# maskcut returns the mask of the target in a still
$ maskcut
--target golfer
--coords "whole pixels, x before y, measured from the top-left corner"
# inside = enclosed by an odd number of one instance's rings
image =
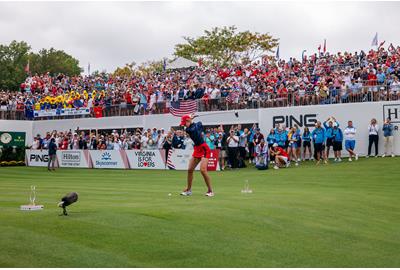
[[[186,132],[194,143],[194,150],[191,158],[189,162],[187,180],[187,186],[185,190],[180,195],[187,196],[193,195],[191,190],[193,178],[193,173],[198,164],[200,163],[200,171],[208,188],[208,190],[205,196],[212,197],[214,196],[211,185],[211,180],[208,174],[207,169],[208,160],[210,157],[211,151],[209,147],[205,142],[202,135],[203,127],[201,122],[194,123],[193,121],[194,115],[186,115],[182,116],[180,125],[185,127]]]

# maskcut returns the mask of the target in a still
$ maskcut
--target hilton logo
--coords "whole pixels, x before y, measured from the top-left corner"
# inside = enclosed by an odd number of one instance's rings
[[[392,123],[395,124],[400,124],[400,104],[395,104],[391,105],[383,105],[383,115],[384,121],[388,118],[390,118]],[[400,128],[398,127],[400,126],[396,125],[394,126],[395,130],[398,130]]]

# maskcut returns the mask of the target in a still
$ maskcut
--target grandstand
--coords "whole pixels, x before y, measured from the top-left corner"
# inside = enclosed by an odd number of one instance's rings
[[[46,74],[32,74],[20,85],[20,92],[0,91],[0,119],[29,120],[78,118],[119,116],[168,113],[172,102],[196,99],[198,111],[207,111],[297,106],[384,101],[397,101],[400,97],[400,47],[391,45],[388,49],[381,47],[377,50],[363,51],[353,53],[341,52],[334,54],[325,53],[315,54],[300,60],[291,57],[288,61],[268,58],[250,64],[216,68],[207,68],[203,66],[187,69],[167,70],[162,73],[147,74],[142,76],[119,77],[108,74],[89,76],[70,77],[60,74],[53,76]]]

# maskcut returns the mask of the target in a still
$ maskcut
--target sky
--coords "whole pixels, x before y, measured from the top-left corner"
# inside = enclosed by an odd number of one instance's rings
[[[371,49],[371,41],[377,31],[379,42],[384,40],[389,44],[400,45],[400,37],[398,33],[400,2],[218,2],[78,2],[0,2],[0,44],[7,44],[13,40],[24,41],[31,45],[33,51],[52,47],[63,50],[78,59],[85,72],[90,61],[91,71],[95,70],[112,72],[117,67],[133,61],[139,63],[149,60],[159,60],[164,57],[173,58],[174,45],[183,42],[183,36],[197,37],[201,35],[205,29],[234,25],[241,31],[247,30],[270,34],[279,39],[281,58],[300,57],[303,50],[307,50],[306,54],[314,53],[326,38],[328,52],[366,50]]]

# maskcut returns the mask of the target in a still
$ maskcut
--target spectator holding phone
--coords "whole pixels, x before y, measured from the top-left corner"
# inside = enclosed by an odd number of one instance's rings
[[[231,129],[229,135],[227,139],[228,153],[228,158],[231,168],[237,168],[237,158],[238,152],[237,154],[238,149],[239,137],[238,137],[233,129]]]
[[[379,131],[379,124],[378,126],[377,121],[374,117],[373,120],[372,118],[368,127],[369,136],[368,155],[366,156],[367,158],[371,156],[371,153],[372,145],[375,145],[375,157],[378,157],[378,153]]]

